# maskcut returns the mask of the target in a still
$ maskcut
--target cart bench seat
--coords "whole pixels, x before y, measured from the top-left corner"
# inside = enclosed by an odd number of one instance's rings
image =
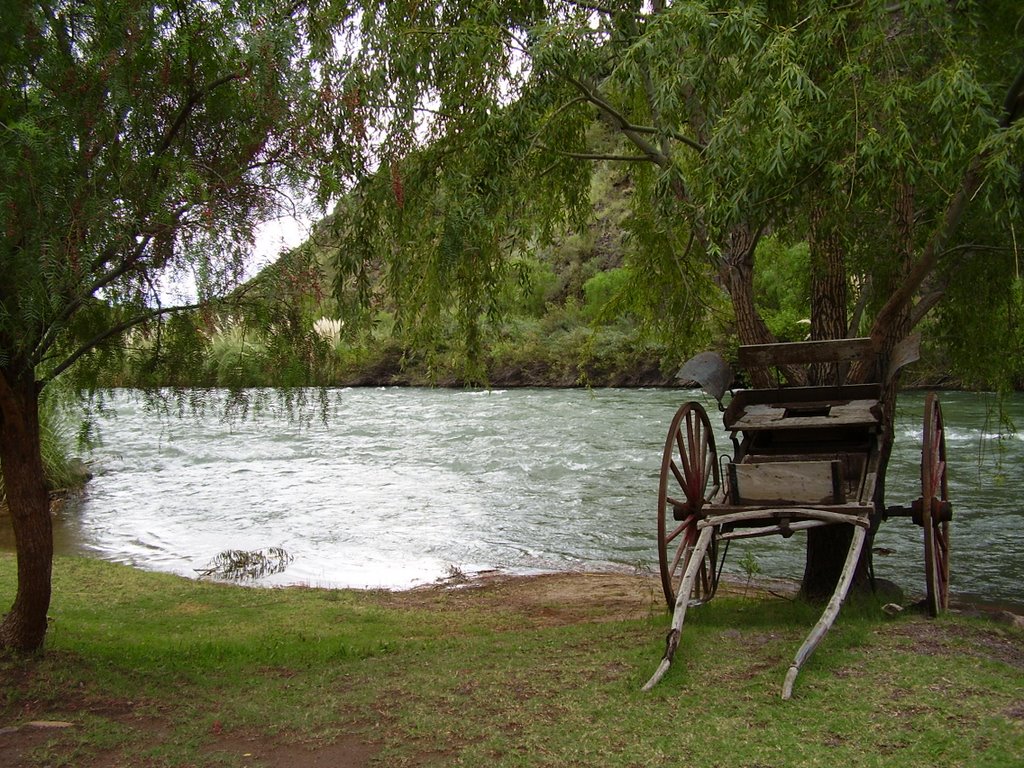
[[[730,430],[748,432],[774,430],[818,429],[832,429],[846,427],[876,427],[882,423],[879,385],[859,385],[843,387],[807,387],[777,390],[745,390],[736,394],[724,415],[725,427]]]

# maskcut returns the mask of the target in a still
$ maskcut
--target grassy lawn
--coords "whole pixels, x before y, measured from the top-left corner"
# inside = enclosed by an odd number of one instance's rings
[[[728,594],[689,613],[676,663],[659,687],[646,695],[639,690],[659,661],[668,624],[656,585],[643,575],[569,575],[488,581],[479,586],[393,593],[300,589],[255,589],[193,581],[85,559],[58,559],[47,651],[36,659],[0,659],[0,765],[53,766],[657,766],[668,765],[777,768],[801,766],[1024,766],[1024,632],[981,618],[952,615],[932,622],[909,610],[891,619],[874,602],[849,606],[797,680],[793,701],[780,700],[781,683],[793,655],[819,610],[784,598]],[[0,599],[8,606],[14,591],[14,558],[0,554]]]

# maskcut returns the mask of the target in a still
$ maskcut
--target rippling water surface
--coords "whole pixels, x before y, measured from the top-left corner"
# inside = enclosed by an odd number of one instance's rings
[[[101,419],[102,445],[91,456],[96,474],[78,505],[68,505],[58,521],[57,550],[90,554],[147,568],[193,575],[223,550],[283,547],[295,558],[287,570],[262,583],[397,588],[442,578],[454,567],[468,574],[490,569],[521,573],[574,569],[635,568],[657,572],[654,512],[661,452],[670,418],[683,401],[704,396],[682,390],[522,390],[346,389],[329,392],[329,421],[304,424],[273,416],[227,421],[214,403],[203,417],[148,414],[139,399],[122,393],[109,405],[116,418]],[[1024,507],[1020,493],[1024,440],[1019,433],[1000,437],[992,397],[952,392],[942,395],[954,506],[952,590],[955,596],[1024,605]],[[876,574],[897,582],[912,594],[924,590],[922,531],[905,518],[885,522],[877,539]],[[888,475],[888,505],[908,503],[919,494],[922,395],[901,395],[896,450]],[[804,542],[799,535],[790,540],[762,539],[732,546],[725,570],[741,575],[740,558],[749,550],[765,576],[798,578],[802,572]],[[1009,413],[1024,428],[1024,398],[1009,402]],[[713,403],[708,414],[720,425]],[[729,449],[722,433],[719,451]]]

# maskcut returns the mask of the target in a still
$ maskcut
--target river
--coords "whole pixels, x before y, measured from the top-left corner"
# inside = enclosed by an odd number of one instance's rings
[[[365,388],[328,391],[326,422],[269,415],[227,420],[217,402],[208,403],[204,415],[159,415],[147,409],[139,397],[121,392],[106,403],[107,415],[98,420],[102,441],[89,458],[96,474],[84,493],[58,513],[55,537],[58,552],[85,554],[149,569],[194,576],[223,551],[282,547],[293,558],[287,569],[258,583],[397,588],[492,570],[513,573],[627,568],[657,574],[655,509],[661,450],[673,412],[686,399],[707,399],[695,391],[654,389],[468,391],[443,389]],[[953,505],[951,594],[954,599],[1024,606],[1024,505],[1020,498],[1024,437],[998,429],[995,398],[981,394],[942,394]],[[923,534],[906,518],[884,522],[876,541],[875,574],[898,583],[911,597],[924,591]],[[887,505],[905,504],[920,495],[919,471],[923,394],[912,392],[900,395],[896,447],[887,478]],[[753,557],[762,576],[795,579],[803,573],[803,537],[734,542],[724,569],[741,577]],[[1006,413],[1024,428],[1024,398],[1016,395],[1005,404]],[[719,451],[729,451],[725,433],[719,435]],[[721,424],[712,402],[708,414]]]

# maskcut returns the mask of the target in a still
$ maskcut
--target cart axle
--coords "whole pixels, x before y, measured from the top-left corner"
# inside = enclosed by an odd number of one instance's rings
[[[922,516],[923,498],[918,498],[913,501],[910,506],[898,505],[887,507],[884,513],[884,520],[893,517],[910,517],[916,525],[921,526],[923,522]],[[937,522],[950,522],[953,517],[952,505],[950,501],[937,498],[932,498],[932,517]]]

